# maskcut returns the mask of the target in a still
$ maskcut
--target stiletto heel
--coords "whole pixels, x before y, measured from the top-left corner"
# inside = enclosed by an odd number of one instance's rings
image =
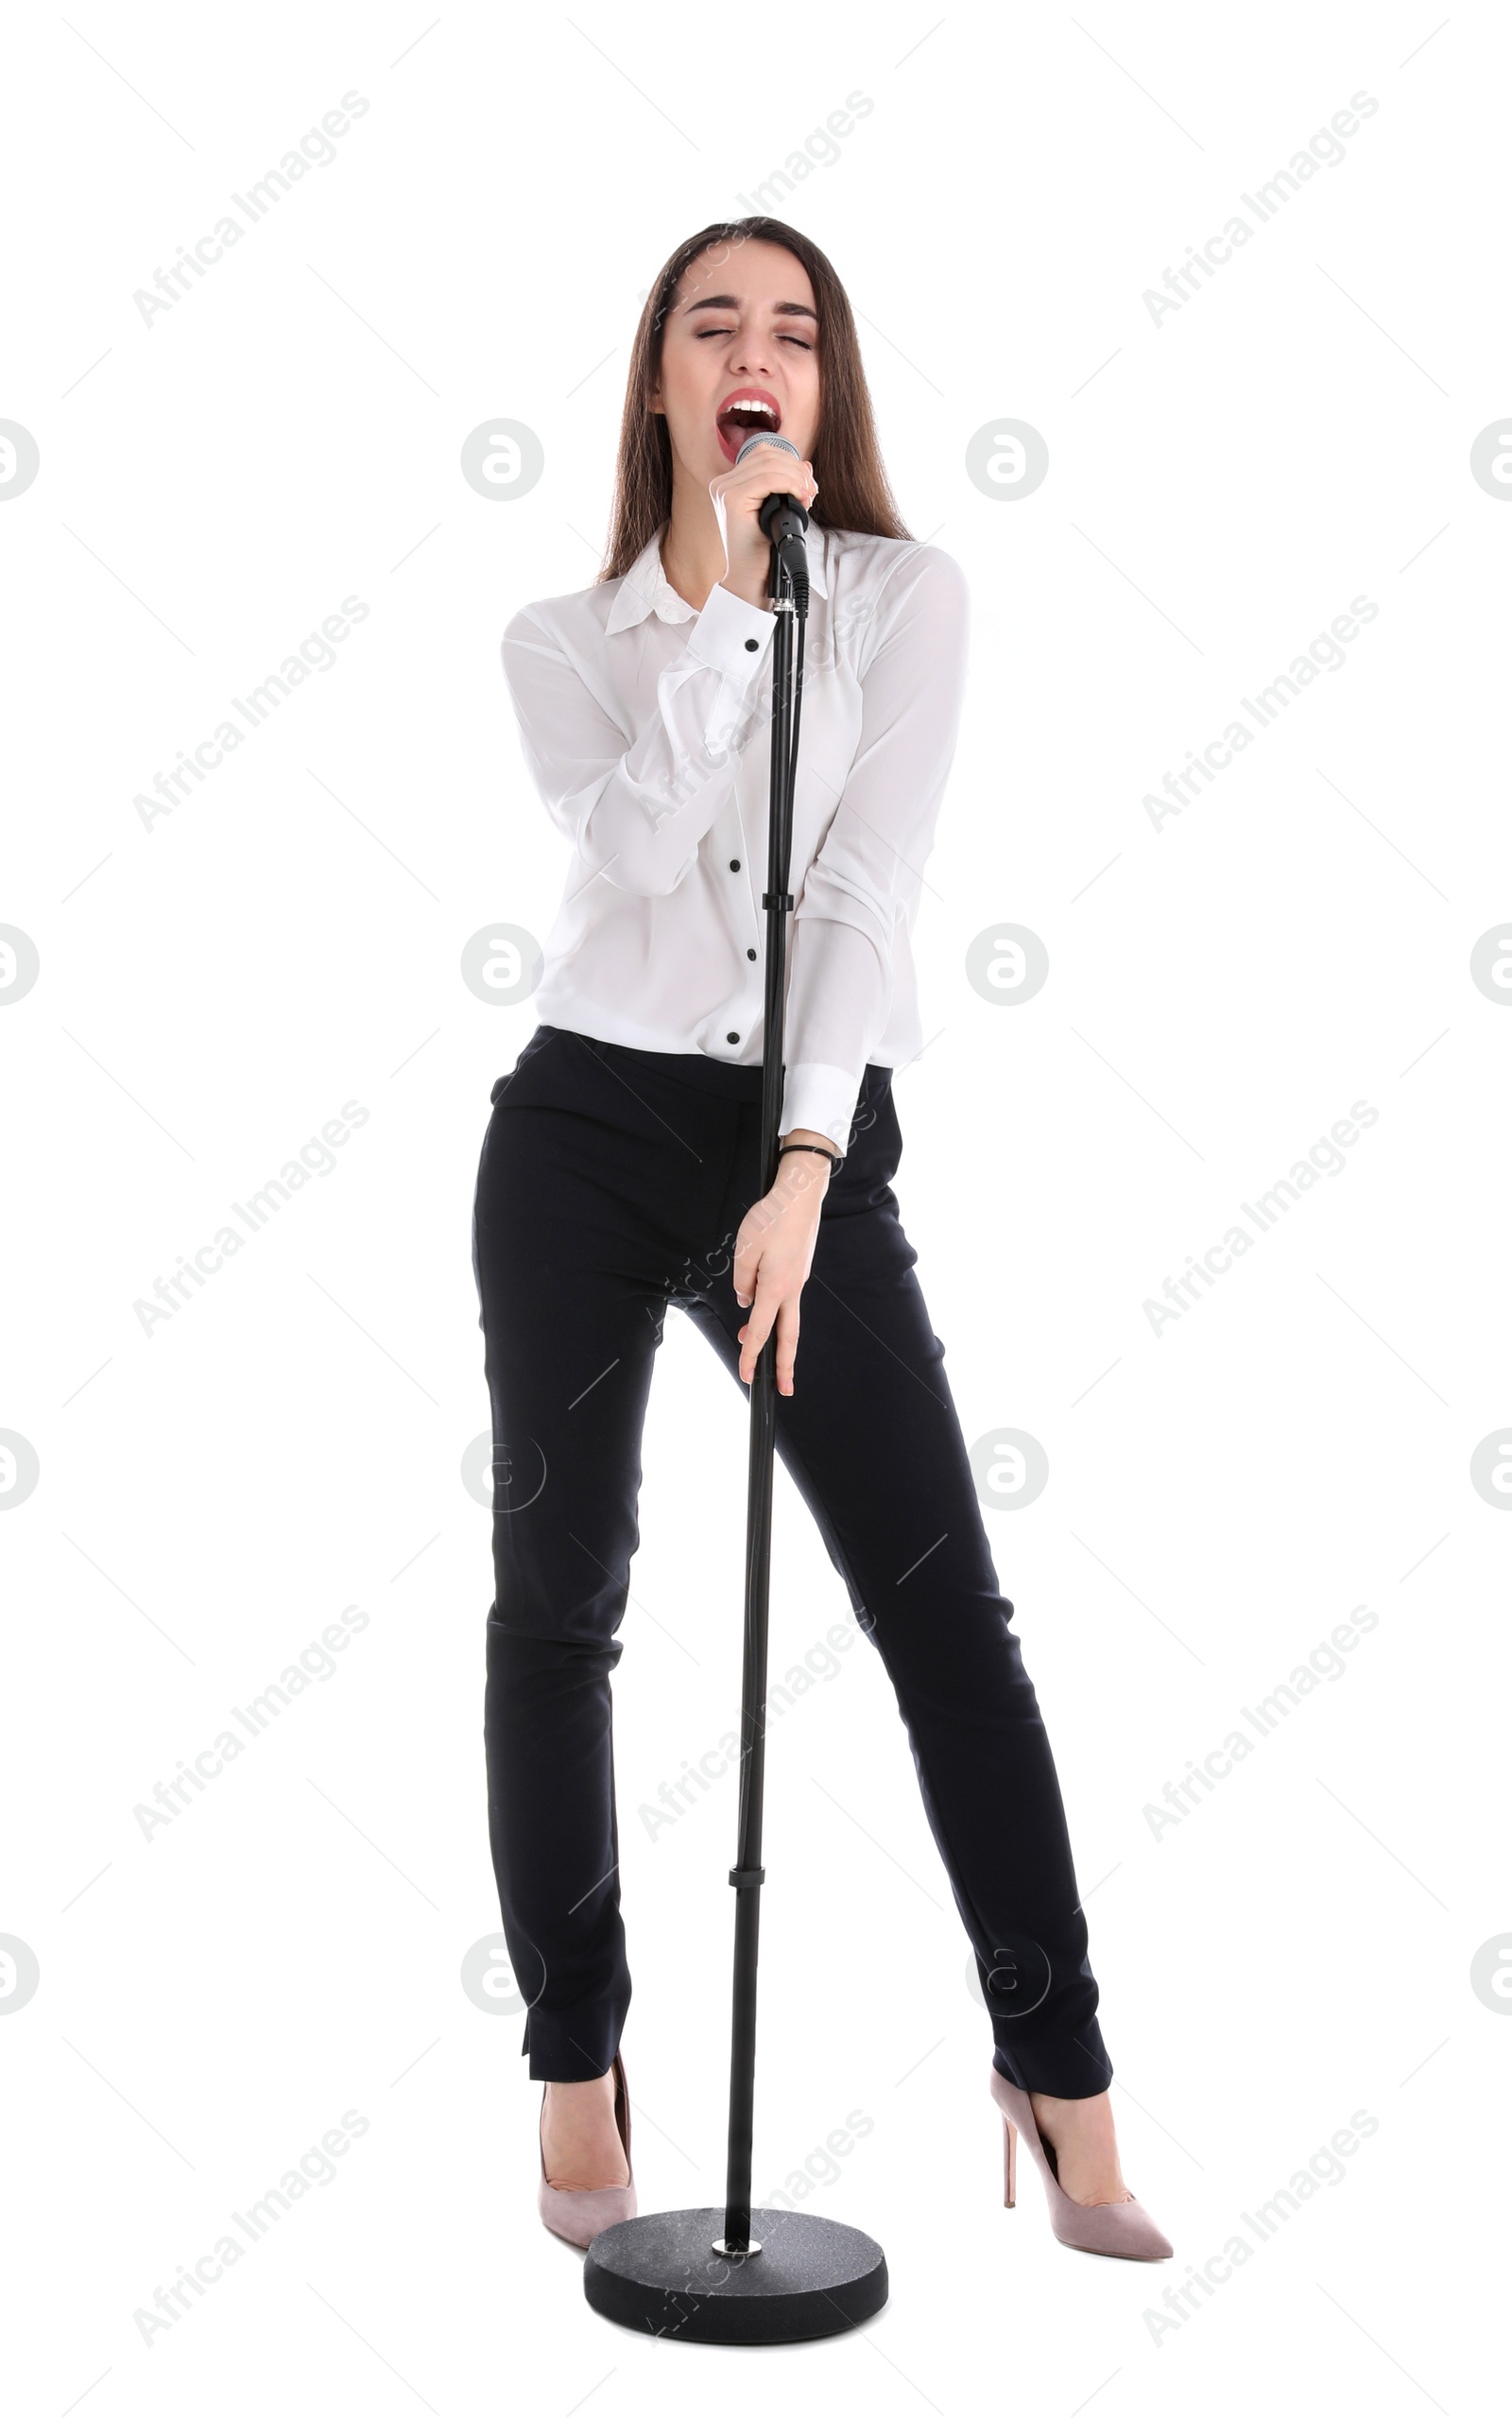
[[[1016,2161],[1017,2131],[1012,2119],[1005,2114],[1003,2119],[1004,2142],[1004,2208],[1013,2208],[1016,2204]]]
[[[597,2234],[609,2226],[636,2217],[639,2209],[631,2159],[631,2130],[627,2078],[620,2054],[617,2048],[612,2066],[615,2081],[615,2117],[631,2179],[623,2185],[611,2184],[580,2191],[560,2190],[548,2182],[546,2172],[543,2141],[537,2129],[540,2158],[538,2211],[548,2230],[578,2248],[586,2250]],[[543,2122],[547,2097],[544,2091],[541,2113]]]
[[[1063,2190],[1034,2117],[1029,2093],[1002,2077],[993,2066],[988,2089],[1003,2116],[1005,2131],[1005,2206],[1014,2204],[1015,2136],[1021,2133],[1039,2169],[1046,2189],[1053,2234],[1062,2244],[1104,2255],[1149,2261],[1172,2257],[1173,2246],[1133,2193],[1122,2202],[1085,2203],[1074,2201]]]

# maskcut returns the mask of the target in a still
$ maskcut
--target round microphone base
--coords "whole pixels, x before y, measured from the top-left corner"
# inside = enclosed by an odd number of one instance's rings
[[[744,2258],[720,2255],[713,2245],[724,2236],[724,2209],[702,2208],[639,2216],[601,2231],[588,2248],[584,2268],[584,2296],[597,2312],[629,2329],[664,2338],[714,2344],[749,2345],[804,2341],[844,2333],[880,2311],[889,2296],[885,2253],[866,2234],[837,2221],[785,2210],[752,2209],[750,2232],[761,2250]]]

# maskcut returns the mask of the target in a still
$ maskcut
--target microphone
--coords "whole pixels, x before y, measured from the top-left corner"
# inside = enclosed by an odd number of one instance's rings
[[[806,610],[808,593],[808,579],[806,534],[809,520],[807,508],[792,495],[773,490],[765,499],[757,516],[762,531],[777,549],[779,560],[789,569],[801,607]],[[754,447],[764,446],[785,452],[798,460],[800,454],[790,439],[776,433],[754,431],[738,451],[735,462],[738,466]]]

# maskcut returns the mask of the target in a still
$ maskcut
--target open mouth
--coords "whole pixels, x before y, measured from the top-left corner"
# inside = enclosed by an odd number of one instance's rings
[[[780,428],[780,409],[769,393],[759,391],[735,392],[721,407],[717,417],[717,430],[721,447],[728,462],[734,463],[741,445],[753,431],[777,432]]]

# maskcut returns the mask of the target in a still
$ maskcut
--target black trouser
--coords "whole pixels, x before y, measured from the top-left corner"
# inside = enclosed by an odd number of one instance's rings
[[[581,2080],[608,2071],[632,1994],[619,1905],[610,1683],[636,1546],[642,1422],[668,1302],[685,1310],[739,1384],[732,1252],[742,1216],[757,1197],[760,1070],[706,1057],[637,1052],[543,1024],[495,1088],[476,1191],[473,1241],[493,1426],[495,1598],[488,1616],[485,1741],[491,1844],[507,1944],[528,2009],[524,2044],[533,2079]],[[909,1738],[926,1813],[973,1948],[1002,2073],[1025,2087],[1066,2097],[1096,2094],[1111,2081],[1052,1754],[994,1565],[960,1425],[891,1184],[902,1150],[888,1069],[867,1067],[844,1165],[830,1179],[802,1303],[794,1396],[777,1398],[776,1446],[845,1585],[859,1625],[887,1667]]]

